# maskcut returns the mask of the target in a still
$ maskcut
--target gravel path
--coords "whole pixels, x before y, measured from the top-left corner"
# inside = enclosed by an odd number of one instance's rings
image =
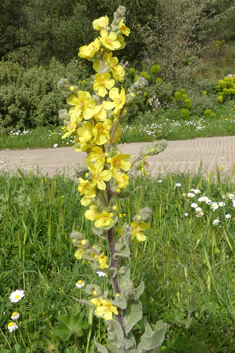
[[[201,161],[203,164],[203,169],[205,177],[209,171],[215,171],[217,166],[223,169],[222,174],[227,173],[232,174],[233,167],[235,166],[235,136],[230,136],[226,137],[200,138],[192,140],[169,141],[166,149],[156,156],[149,157],[151,177],[159,176],[159,173],[174,172],[189,172],[194,173],[198,172]],[[0,167],[13,169],[19,166],[27,172],[31,170],[35,172],[38,170],[45,175],[53,176],[58,172],[64,172],[71,177],[74,175],[74,167],[79,163],[83,163],[83,159],[86,154],[82,152],[74,152],[73,147],[62,147],[60,148],[40,149],[18,150],[0,150]],[[124,153],[129,153],[133,157],[138,155],[140,149],[144,146],[151,145],[151,143],[131,143],[127,144],[119,145],[120,150]]]

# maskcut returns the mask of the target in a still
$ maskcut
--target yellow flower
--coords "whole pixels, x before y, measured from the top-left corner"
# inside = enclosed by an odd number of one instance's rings
[[[83,127],[78,128],[77,131],[77,135],[79,136],[79,140],[81,148],[89,141],[92,143],[93,131],[93,125],[87,122],[84,122],[83,125]]]
[[[120,138],[122,131],[121,127],[119,126],[116,132],[113,140],[113,144],[119,142],[120,140]]]
[[[144,241],[146,240],[146,236],[141,233],[144,230],[148,229],[150,226],[151,225],[142,221],[140,222],[133,222],[131,225],[131,226],[133,229],[131,240],[132,238],[132,240],[136,238],[137,241]]]
[[[112,172],[108,170],[103,170],[102,166],[93,165],[89,165],[88,169],[90,170],[93,175],[92,176],[92,180],[97,186],[100,190],[105,190],[106,188],[106,184],[103,182],[110,180],[112,176]]]
[[[76,251],[74,255],[78,260],[83,259],[84,259],[83,253],[84,254],[85,253],[83,248],[80,246],[78,246],[78,250]]]
[[[96,121],[102,121],[106,120],[107,116],[106,110],[104,108],[102,104],[101,105],[95,106],[93,110],[94,115],[92,116],[94,117]]]
[[[77,125],[77,121],[76,118],[72,117],[71,116],[71,121],[66,127],[67,132],[62,136],[63,139],[70,136],[76,132]]]
[[[95,105],[95,103],[91,96],[88,92],[84,91],[78,91],[77,95],[73,94],[72,95],[71,97],[67,99],[67,103],[75,106],[69,110],[70,115],[79,121],[80,121],[84,118],[86,120],[91,119],[93,115],[93,109]]]
[[[100,40],[104,47],[109,50],[116,50],[120,48],[121,47],[121,43],[117,40],[117,36],[114,32],[110,32],[109,36],[106,30],[101,30],[100,34],[101,36]]]
[[[112,57],[113,53],[111,52],[109,53],[105,52],[103,59],[104,69],[107,71],[111,71],[114,78],[116,80],[120,82],[122,82],[124,78],[125,72],[124,68],[120,65],[118,65],[118,58],[116,57]],[[98,60],[94,62],[93,67],[96,72],[99,72],[100,70],[100,61]]]
[[[98,38],[96,38],[95,41],[91,42],[88,46],[83,46],[79,48],[79,51],[78,56],[82,58],[85,58],[89,60],[92,60],[93,57],[99,49],[100,47],[100,43]]]
[[[85,158],[85,163],[94,162],[95,162],[95,165],[100,166],[103,168],[104,166],[105,161],[105,157],[103,153],[101,148],[99,147],[95,147],[91,150],[94,151],[90,153],[88,157]]]
[[[98,263],[99,261],[100,266],[97,267],[101,269],[109,268],[108,264],[107,266],[108,257],[103,254],[105,253],[102,253],[97,259]]]
[[[106,320],[110,320],[113,318],[112,313],[113,313],[116,315],[118,315],[117,307],[113,305],[112,304],[112,303],[108,301],[101,298],[99,300],[100,303],[98,305],[98,303],[93,301],[92,304],[97,303],[95,304],[97,308],[96,307],[95,313],[98,317],[102,317]]]
[[[149,168],[149,164],[146,160],[147,157],[149,157],[148,155],[144,157],[141,168],[142,173],[149,177],[151,175],[146,171],[145,167],[148,168]]]
[[[107,119],[103,122],[98,122],[92,130],[94,137],[94,141],[92,141],[98,145],[104,145],[104,144],[109,142],[110,138],[110,134],[109,132],[111,128],[112,124],[111,120],[109,119]]]
[[[93,21],[92,24],[94,29],[99,31],[107,27],[109,23],[109,19],[107,15],[105,16],[100,18]]]
[[[118,185],[119,189],[126,188],[128,186],[129,182],[129,176],[124,173],[118,174],[120,173],[116,173],[114,176],[114,178],[116,181]]]
[[[120,94],[117,87],[113,87],[109,92],[109,97],[114,101],[112,102],[104,101],[103,104],[104,108],[108,110],[112,110],[114,107],[114,113],[116,114],[121,110],[124,105],[126,100],[125,95],[125,91],[123,87],[121,89]]]
[[[130,32],[130,29],[126,27],[123,20],[121,20],[119,24],[119,29],[121,30],[122,34],[127,35],[125,36],[129,36]]]
[[[118,154],[112,158],[111,159],[111,166],[110,170],[113,170],[114,174],[118,173],[120,170],[121,169],[125,171],[128,171],[131,167],[131,162],[127,159],[129,159],[132,157],[128,154]]]
[[[81,178],[79,178],[79,181],[80,183],[78,187],[78,191],[79,191],[81,195],[85,195],[81,200],[81,204],[84,206],[86,206],[90,204],[91,203],[91,199],[96,197],[96,190],[94,181],[93,183],[87,180],[85,180]]]
[[[112,78],[111,80],[110,77],[111,77],[109,73],[102,73],[104,74],[97,73],[95,76],[95,80],[93,83],[93,87],[94,91],[98,91],[97,94],[102,97],[103,97],[108,93],[107,89],[109,90],[114,86],[115,82]]]
[[[124,38],[122,35],[119,35],[117,38],[117,40],[120,44],[121,45],[119,49],[123,49],[126,45]]]
[[[115,223],[114,222],[111,216],[113,214],[109,214],[107,211],[103,210],[101,213],[95,216],[95,220],[94,224],[96,228],[100,228],[109,226],[111,223]]]

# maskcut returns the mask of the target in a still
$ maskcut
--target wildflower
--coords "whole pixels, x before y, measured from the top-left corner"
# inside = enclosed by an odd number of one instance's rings
[[[76,283],[76,287],[80,289],[81,288],[85,286],[85,282],[84,282],[81,280],[80,280]]]
[[[125,36],[129,36],[130,32],[130,29],[127,27],[125,25],[122,19],[119,24],[119,29],[121,30],[122,34],[127,35]]]
[[[216,218],[213,222],[213,225],[218,225],[219,221],[218,217],[217,220]]]
[[[104,108],[108,110],[113,110],[111,109],[115,108],[114,111],[115,114],[119,113],[120,111],[123,107],[126,101],[125,92],[124,88],[122,86],[120,93],[117,87],[113,87],[109,92],[109,96],[112,100],[113,102],[104,101],[103,104]]]
[[[95,76],[95,80],[93,83],[93,87],[94,91],[97,91],[97,94],[102,97],[103,97],[108,93],[107,89],[109,90],[114,86],[115,82],[113,79],[110,79],[111,75],[108,73],[102,73],[104,74],[97,73]]]
[[[228,198],[232,200],[234,198],[234,194],[229,193],[227,196],[228,196]]]
[[[107,266],[108,257],[103,254],[105,253],[102,253],[97,259],[100,265],[99,268],[102,269],[109,268],[108,264]]]
[[[17,323],[11,322],[8,324],[8,328],[11,333],[17,329],[18,329],[18,326],[15,324]]]
[[[184,214],[186,218],[188,215],[188,213],[187,213]]]
[[[202,192],[198,189],[194,189],[194,193],[197,194],[201,193]]]
[[[18,320],[20,316],[21,315],[17,312],[13,312],[12,316],[11,317],[12,320]]]
[[[196,215],[197,218],[198,216],[198,218],[203,216],[204,214],[204,212],[202,210],[200,213],[199,211]]]
[[[211,205],[211,209],[215,210],[218,209],[219,205],[215,202],[212,202]]]
[[[201,212],[203,210],[199,207],[198,207],[196,208],[195,209],[196,212]]]
[[[100,277],[107,277],[107,274],[101,271],[97,271],[96,274]]]
[[[13,292],[12,292],[9,298],[12,303],[15,303],[19,301],[23,298],[25,294],[24,295],[24,290],[17,290]]]
[[[180,187],[182,185],[180,183],[176,183],[175,185],[176,187]]]
[[[106,30],[102,29],[100,33],[101,37],[100,40],[103,45],[106,49],[112,50],[121,49],[121,44],[117,37],[117,36],[114,32],[110,32],[109,35]]]
[[[191,207],[196,209],[198,206],[196,203],[192,203],[191,206]]]
[[[76,121],[81,121],[83,117],[85,120],[89,120],[93,115],[93,109],[95,105],[95,103],[93,99],[89,93],[85,91],[78,91],[77,95],[73,93],[71,97],[67,99],[67,103],[74,106],[75,107],[70,108],[69,112],[71,116],[72,117],[73,117],[78,120]]]
[[[131,239],[133,240],[136,236],[137,241],[144,241],[146,240],[146,236],[142,234],[142,231],[148,229],[150,226],[151,225],[142,221],[140,223],[136,222],[133,222],[131,225],[131,226],[133,229],[132,235]]]
[[[231,214],[226,214],[225,218],[226,216],[226,219],[230,219],[231,218]]]
[[[162,183],[162,180],[158,180],[158,183]]]
[[[223,202],[219,202],[219,206],[221,207],[225,206],[225,203]]]
[[[186,195],[186,193],[184,193],[181,195],[185,197]]]
[[[105,16],[104,16],[100,18],[93,21],[92,24],[94,29],[99,31],[107,27],[109,23],[109,19],[107,15]]]
[[[187,196],[191,198],[195,196],[195,194],[193,193],[187,193]]]
[[[209,198],[206,202],[206,204],[210,205],[212,202]]]
[[[90,300],[92,304],[93,304],[97,307],[95,311],[95,313],[98,317],[102,317],[106,320],[110,320],[114,317],[112,317],[112,313],[115,313],[113,314],[118,315],[117,307],[116,307],[110,302],[101,298],[99,300],[95,298],[94,298]]]

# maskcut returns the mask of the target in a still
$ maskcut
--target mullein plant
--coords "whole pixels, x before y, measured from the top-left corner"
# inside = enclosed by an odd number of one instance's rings
[[[139,157],[131,163],[129,154],[122,154],[117,145],[120,139],[122,122],[125,117],[126,110],[132,103],[136,95],[140,94],[147,83],[144,77],[139,77],[126,93],[123,87],[119,88],[118,82],[123,82],[125,73],[124,69],[119,63],[118,58],[114,56],[113,52],[124,48],[126,44],[123,35],[129,36],[131,30],[125,26],[125,7],[119,6],[114,15],[113,23],[109,24],[109,18],[105,16],[93,21],[93,28],[101,33],[91,44],[79,48],[79,56],[93,62],[93,67],[96,73],[93,79],[93,95],[74,86],[70,86],[67,80],[62,79],[61,88],[69,87],[70,95],[67,99],[68,104],[73,105],[68,112],[62,111],[67,131],[63,137],[74,135],[75,141],[74,147],[76,151],[82,151],[87,153],[84,164],[77,167],[78,190],[82,196],[81,205],[90,207],[85,213],[85,217],[92,222],[92,231],[102,240],[103,250],[99,244],[91,244],[81,232],[73,231],[70,236],[73,244],[76,248],[75,257],[79,260],[87,261],[95,273],[103,273],[111,284],[109,292],[105,290],[103,294],[98,284],[88,284],[85,288],[87,300],[73,299],[86,304],[92,308],[96,316],[104,319],[107,325],[107,338],[110,345],[104,346],[94,340],[98,352],[105,353],[122,352],[129,353],[160,352],[160,348],[165,336],[166,326],[161,320],[151,326],[145,320],[145,331],[137,342],[132,332],[133,328],[142,317],[142,306],[140,297],[144,290],[144,282],[135,288],[127,262],[130,252],[130,246],[132,242],[143,242],[147,239],[143,232],[150,227],[151,210],[147,207],[141,209],[130,224],[125,223],[120,229],[117,225],[119,218],[117,200],[126,198],[131,194],[126,190],[129,182],[129,174],[132,167],[148,176],[146,157],[159,153],[166,147],[166,141],[155,141],[151,147],[145,147],[141,152]]]

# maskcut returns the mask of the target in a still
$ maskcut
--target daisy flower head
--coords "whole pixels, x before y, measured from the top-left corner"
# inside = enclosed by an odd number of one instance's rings
[[[225,215],[226,219],[230,219],[231,218],[231,214],[227,214]]]
[[[184,193],[181,195],[185,197],[186,195],[186,193]]]
[[[201,212],[203,210],[199,207],[198,207],[196,208],[195,209],[196,212]]]
[[[100,277],[107,277],[107,274],[102,271],[97,271],[96,274]]]
[[[81,288],[85,286],[85,282],[84,282],[81,280],[80,280],[76,283],[76,287],[80,289]]]
[[[20,316],[21,315],[17,312],[13,312],[12,316],[11,317],[12,320],[18,320]]]
[[[218,209],[219,208],[219,204],[218,206],[217,202],[212,202],[211,205],[211,209],[214,210]]]
[[[203,217],[204,213],[202,210],[200,213],[199,211],[196,215],[196,217],[201,218],[199,217]]]
[[[187,196],[191,198],[195,196],[195,194],[193,193],[187,193]]]
[[[195,203],[192,203],[191,206],[191,207],[195,209],[199,206]]]
[[[180,183],[176,183],[175,185],[176,187],[180,187],[182,185]]]
[[[210,205],[212,202],[209,198],[206,202],[206,204]]]
[[[11,333],[17,329],[18,329],[18,327],[15,322],[11,322],[8,324],[8,328]]]
[[[226,196],[228,196],[228,198],[232,200],[234,198],[234,194],[230,193]]]
[[[222,199],[225,199],[226,197],[224,193],[222,196]]]
[[[223,202],[219,202],[219,206],[221,207],[225,206],[225,203]]]
[[[186,218],[188,215],[188,213],[187,213],[184,214]]]
[[[198,202],[201,202],[205,200],[203,199],[205,198],[201,197],[199,199],[198,197]]]
[[[218,225],[219,221],[218,217],[217,220],[216,218],[213,222],[213,225]]]
[[[13,292],[12,292],[9,298],[12,303],[16,303],[21,300],[24,297],[25,293],[24,295],[24,290],[17,290]]]
[[[198,189],[194,189],[194,193],[197,194],[201,193],[202,192]]]

